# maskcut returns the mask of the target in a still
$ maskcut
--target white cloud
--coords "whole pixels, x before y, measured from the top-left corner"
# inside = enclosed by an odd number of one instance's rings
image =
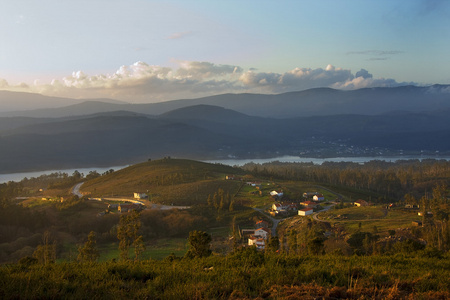
[[[362,69],[360,71],[356,72],[355,76],[356,78],[361,77],[365,78],[363,79],[371,78],[374,76],[367,71],[368,70]]]
[[[325,69],[320,68],[316,69],[306,68],[296,68],[283,74],[273,73],[258,73],[250,71],[243,74],[240,79],[244,84],[250,87],[265,87],[273,92],[282,92],[302,90],[311,88],[322,87],[327,87],[338,82],[345,82],[354,78],[350,70],[344,70],[340,68],[336,68],[329,64]]]
[[[140,61],[128,66],[122,66],[110,74],[89,75],[81,71],[77,71],[61,79],[54,79],[51,83],[41,84],[38,80],[32,85],[21,84],[12,86],[4,79],[0,79],[0,88],[17,91],[34,92],[52,96],[80,98],[113,98],[133,102],[155,102],[167,100],[200,97],[224,93],[239,93],[243,92],[264,93],[279,93],[321,87],[329,87],[341,89],[354,89],[366,87],[403,85],[408,83],[398,83],[394,79],[374,78],[367,70],[362,69],[354,74],[350,70],[339,68],[329,65],[324,69],[296,68],[283,73],[265,72],[259,72],[255,69],[247,70],[235,65],[224,65],[207,62],[185,61],[175,61],[179,68],[174,68],[152,65]]]
[[[409,85],[409,84],[413,85],[416,84],[412,82],[408,83],[404,82],[400,83],[397,82],[393,79],[388,79],[382,78],[374,79],[370,77],[366,78],[360,76],[351,80],[343,82],[337,82],[330,86],[330,87],[338,89],[344,89],[348,90],[364,88],[381,87],[393,87],[405,85]]]

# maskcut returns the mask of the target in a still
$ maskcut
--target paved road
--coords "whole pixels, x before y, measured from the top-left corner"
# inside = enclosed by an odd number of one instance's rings
[[[80,188],[83,184],[85,182],[82,182],[77,184],[72,188],[72,194],[73,194],[81,198],[82,197],[84,196],[80,193]]]
[[[328,211],[331,207],[335,206],[338,203],[334,203],[330,205],[325,207],[321,210],[317,212],[312,215],[314,220],[322,222],[328,222],[323,220],[322,220],[318,218],[318,215],[319,213]]]

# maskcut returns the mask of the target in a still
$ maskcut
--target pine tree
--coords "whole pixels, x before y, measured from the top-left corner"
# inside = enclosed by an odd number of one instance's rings
[[[33,257],[37,259],[41,264],[46,264],[44,265],[54,262],[56,259],[56,241],[50,242],[51,237],[49,231],[45,231],[43,237],[42,244],[37,246],[37,247],[33,253]]]
[[[130,246],[133,245],[135,249],[135,260],[141,255],[144,250],[144,245],[142,240],[142,236],[138,236],[138,232],[141,226],[140,218],[140,212],[134,211],[130,214],[126,215],[122,215],[120,218],[119,224],[117,232],[117,236],[119,240],[119,244],[120,258],[123,260],[128,260],[128,254]]]
[[[94,231],[91,231],[88,236],[88,240],[86,242],[83,247],[79,247],[78,250],[79,253],[77,259],[81,262],[93,262],[97,260],[99,256],[99,254],[98,250],[96,246],[96,235]]]

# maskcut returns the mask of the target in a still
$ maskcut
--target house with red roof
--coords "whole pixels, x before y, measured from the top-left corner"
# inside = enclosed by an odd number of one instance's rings
[[[298,215],[303,216],[305,216],[313,214],[313,212],[314,212],[312,208],[306,208],[298,210]]]

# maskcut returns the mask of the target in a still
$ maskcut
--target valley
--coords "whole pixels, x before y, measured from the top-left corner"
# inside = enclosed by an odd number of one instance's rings
[[[192,268],[191,275],[179,279],[186,284],[193,277],[191,284],[202,284],[208,286],[204,293],[220,290],[217,285],[230,276],[244,280],[241,272],[249,272],[245,280],[259,278],[255,270],[271,270],[280,275],[265,278],[266,285],[257,287],[247,283],[245,287],[233,282],[224,296],[237,291],[248,297],[275,292],[270,288],[288,293],[286,284],[293,280],[296,293],[304,289],[315,295],[331,295],[335,293],[351,297],[352,290],[362,294],[374,293],[380,297],[393,293],[400,295],[431,295],[437,292],[447,295],[445,271],[436,266],[447,261],[450,247],[448,190],[449,162],[436,160],[387,162],[373,161],[364,164],[327,162],[320,166],[307,163],[283,163],[249,164],[239,167],[166,157],[141,163],[102,174],[91,172],[85,176],[81,173],[44,175],[26,180],[1,184],[2,206],[0,226],[2,275],[21,268],[34,278],[41,271],[50,279],[67,266],[78,272],[75,278],[81,282],[84,272],[93,272],[109,281],[112,270],[120,270],[115,281],[134,285],[130,291],[134,296],[147,286],[157,288],[159,280],[173,281],[167,272],[174,267],[179,273],[188,266]],[[124,220],[133,216],[139,217],[137,227],[143,250],[137,257],[137,244],[130,244],[125,260],[119,233]],[[212,256],[190,258],[188,254],[192,247],[189,241],[192,232],[205,232],[211,239],[207,246]],[[79,255],[89,233],[95,233],[95,251],[98,255],[93,265],[82,263]],[[263,242],[250,247],[253,234],[261,231],[254,224],[265,223],[270,233]],[[41,291],[33,284],[22,292],[57,296],[58,292]],[[123,210],[129,201],[143,204],[137,212]],[[44,285],[67,289],[67,284],[64,278]],[[222,278],[197,277],[203,272],[230,274]],[[314,204],[313,214],[300,217],[297,211]],[[95,293],[107,295],[109,291],[101,285],[89,288]],[[170,285],[163,293],[152,290],[151,294],[167,297],[175,287]],[[50,251],[49,264],[38,250],[44,248]],[[430,217],[418,216],[424,211],[423,204],[433,213]],[[307,198],[318,194],[325,199],[315,202]],[[405,263],[409,265],[407,269],[392,266]],[[413,262],[421,265],[421,270],[411,267]],[[432,197],[425,197],[429,187],[433,192]],[[422,277],[426,274],[441,274],[437,277]],[[352,180],[353,176],[360,178],[355,186]],[[74,286],[74,291],[80,296],[83,292]],[[278,202],[285,209],[274,208]],[[141,276],[151,276],[141,282]],[[296,280],[302,271],[301,282]],[[315,261],[313,268],[307,261]],[[414,286],[413,293],[406,286]],[[359,207],[355,203],[368,203]]]

